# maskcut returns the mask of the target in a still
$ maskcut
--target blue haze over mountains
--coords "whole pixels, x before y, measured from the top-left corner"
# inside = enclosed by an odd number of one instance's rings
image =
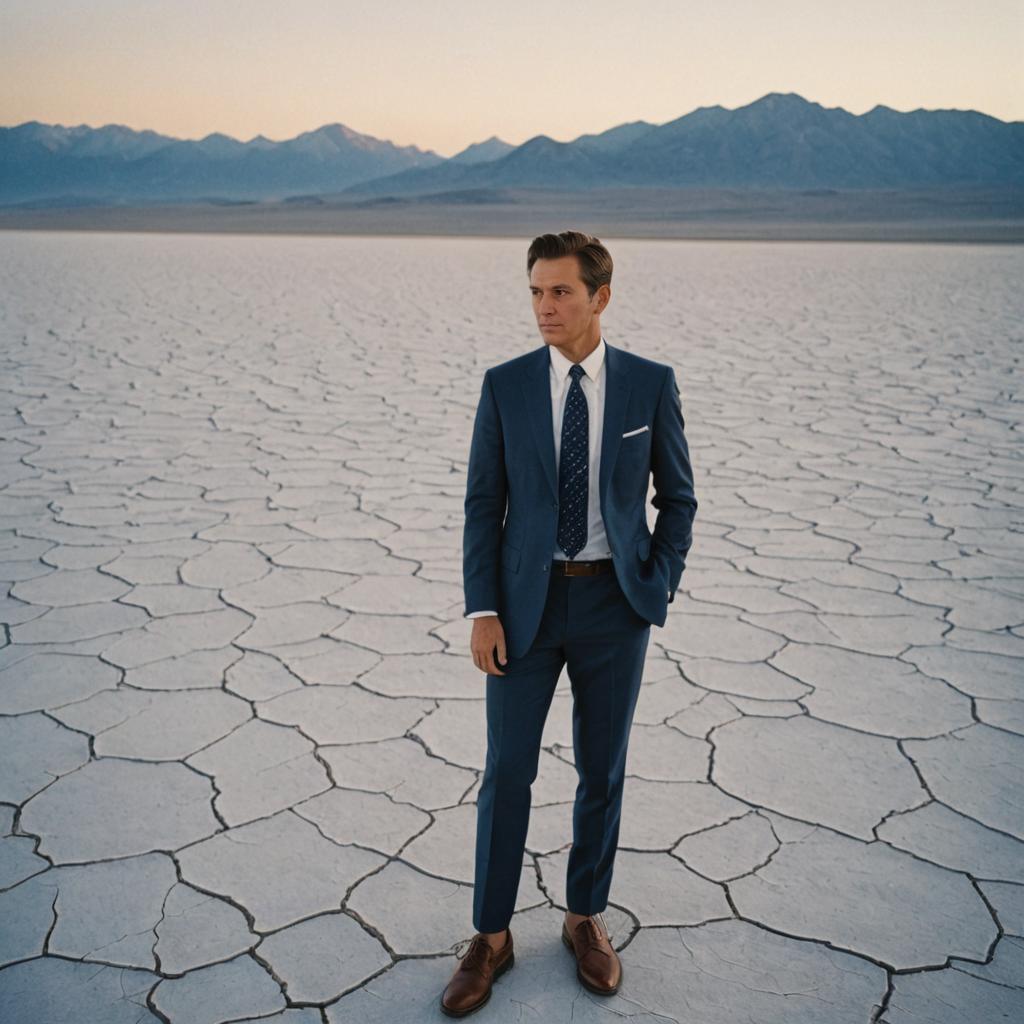
[[[1024,182],[1024,122],[1008,122],[974,111],[946,110],[899,112],[880,105],[861,115],[807,101],[794,93],[772,93],[736,110],[705,106],[659,126],[638,120],[562,144],[541,134],[516,147],[493,137],[450,158],[413,146],[398,146],[334,123],[278,143],[259,136],[245,143],[218,133],[193,142],[116,125],[67,127],[30,122],[0,130],[0,205],[72,205],[285,199],[297,196],[329,195],[342,199],[515,188],[593,189],[618,186],[807,189],[887,189],[971,186],[1021,186]]]

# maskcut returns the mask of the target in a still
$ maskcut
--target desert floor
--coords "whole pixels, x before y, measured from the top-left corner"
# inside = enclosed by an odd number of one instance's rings
[[[531,318],[523,240],[2,232],[0,252],[0,780],[0,1019],[15,1022],[216,1024],[244,1020],[385,1024],[442,1019],[437,1003],[470,925],[476,794],[485,757],[484,679],[470,660],[462,589],[461,534],[468,443],[484,368],[542,344]],[[477,1021],[858,1024],[1024,1020],[1024,473],[1021,382],[1024,250],[1014,246],[620,240],[604,333],[608,342],[674,366],[680,386],[699,506],[688,567],[664,628],[653,628],[633,730],[608,924],[625,968],[621,993],[607,1000],[585,991],[559,935],[574,790],[570,681],[563,673],[547,724],[513,929],[518,956]]]

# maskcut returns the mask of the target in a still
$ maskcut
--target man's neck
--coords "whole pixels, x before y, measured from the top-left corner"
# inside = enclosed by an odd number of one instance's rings
[[[599,345],[602,333],[599,326],[595,334],[579,339],[558,348],[562,355],[571,362],[580,363],[590,355]]]

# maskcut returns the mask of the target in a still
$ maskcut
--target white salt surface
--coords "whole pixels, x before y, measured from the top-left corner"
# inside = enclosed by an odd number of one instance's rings
[[[0,233],[0,573],[5,630],[0,679],[0,1020],[134,1020],[417,1021],[431,1019],[470,923],[475,798],[485,750],[483,680],[469,658],[461,586],[462,503],[471,424],[484,368],[542,344],[532,323],[522,240]],[[547,727],[516,917],[517,966],[496,984],[487,1019],[862,1022],[993,1020],[1024,1016],[1024,581],[1021,372],[1024,250],[1014,247],[607,240],[617,264],[604,330],[608,342],[674,365],[681,390],[700,506],[688,566],[665,628],[653,630],[631,747],[616,874],[606,918],[625,967],[623,990],[606,1002],[582,990],[558,934],[573,793],[570,693],[563,676]]]

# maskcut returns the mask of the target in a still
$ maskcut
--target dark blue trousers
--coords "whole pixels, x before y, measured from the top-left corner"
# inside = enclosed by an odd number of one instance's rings
[[[553,573],[538,633],[527,654],[499,666],[505,675],[486,675],[487,752],[485,770],[478,796],[473,922],[476,931],[498,932],[509,925],[516,901],[531,809],[531,787],[537,775],[542,732],[560,673],[566,665],[573,695],[573,740],[578,781],[573,812],[573,841],[567,865],[566,898],[569,911],[587,916],[606,909],[618,838],[628,738],[639,691],[651,624],[633,611],[610,565],[605,572],[585,577]]]

